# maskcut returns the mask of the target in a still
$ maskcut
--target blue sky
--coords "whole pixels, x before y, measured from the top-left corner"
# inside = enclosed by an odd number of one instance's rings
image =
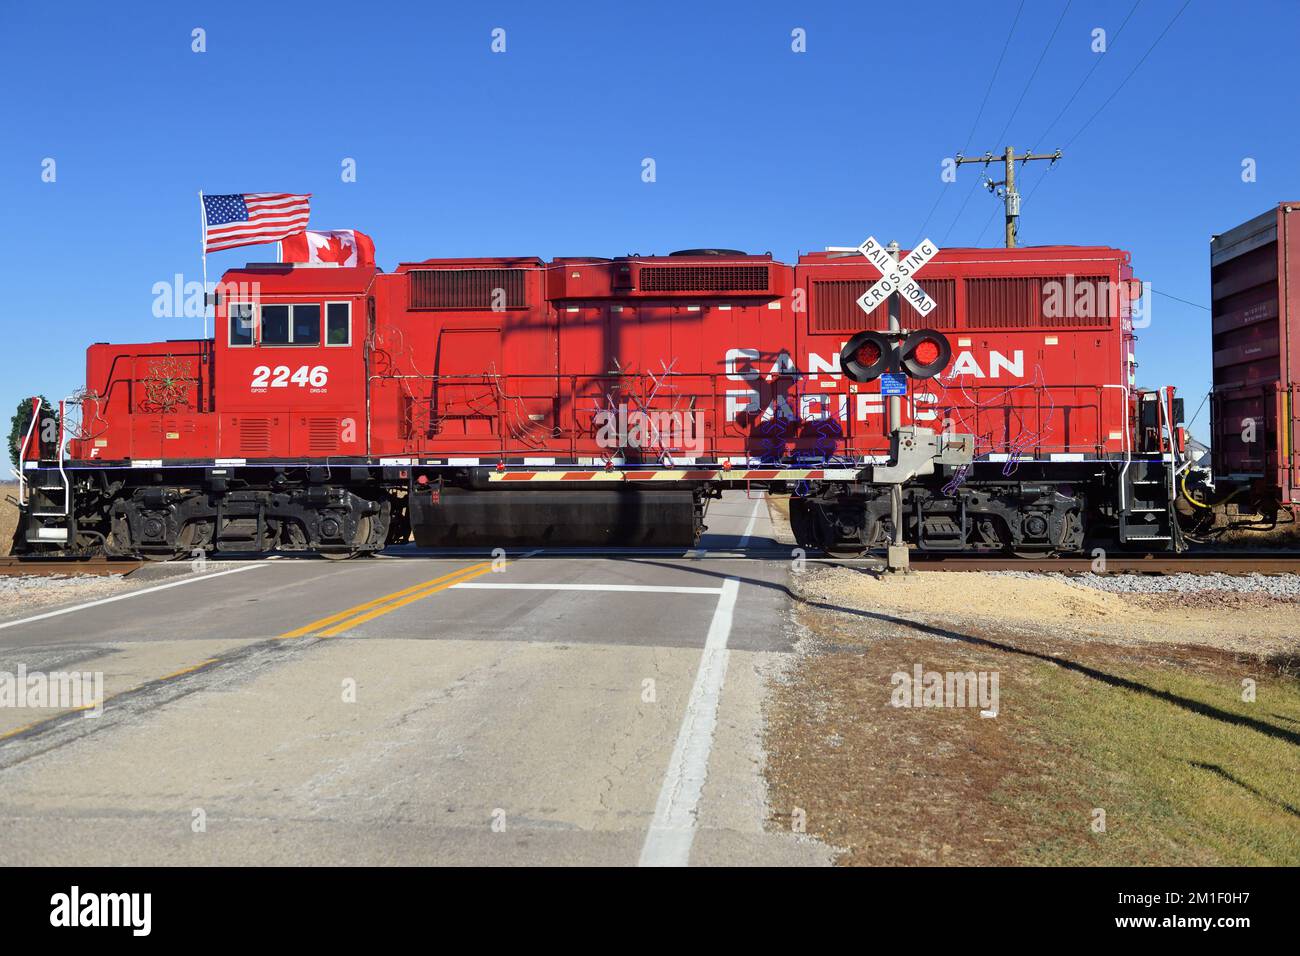
[[[1134,0],[1033,0],[1024,4],[1001,69],[989,85],[1020,0],[921,4],[663,3],[534,4],[264,3],[2,4],[0,54],[6,91],[0,99],[0,316],[9,346],[0,352],[0,410],[37,390],[60,397],[82,383],[86,343],[195,337],[199,321],[153,317],[154,283],[200,277],[198,192],[311,191],[314,228],[361,228],[375,237],[381,265],[434,256],[661,253],[692,245],[734,247],[782,256],[875,236],[911,244],[921,228],[940,245],[1000,244],[998,201],[974,185],[979,167],[963,167],[955,184],[940,183],[940,162],[958,151],[1069,147],[1054,170],[1035,163],[1022,175],[1021,243],[1108,244],[1131,250],[1137,272],[1160,292],[1208,306],[1208,237],[1285,200],[1300,200],[1300,128],[1293,72],[1300,3],[1193,0],[1117,95],[1085,126],[1167,27],[1184,0],[1143,0],[1117,37]],[[1210,384],[1208,311],[1160,296],[1139,345],[1140,384],[1174,383],[1194,410]],[[208,275],[274,253],[270,246],[213,254]],[[1110,48],[1098,65],[1091,31],[1107,29]],[[1095,63],[1096,69],[1054,128],[1046,130]],[[491,30],[505,29],[506,53],[491,53]],[[342,159],[356,160],[357,182],[341,182]],[[206,29],[207,53],[190,50],[195,27]],[[806,30],[807,53],[790,50],[794,28]],[[657,162],[657,182],[640,180],[645,156]],[[41,182],[45,158],[56,160],[56,182]],[[1256,161],[1257,181],[1241,181],[1245,157]]]

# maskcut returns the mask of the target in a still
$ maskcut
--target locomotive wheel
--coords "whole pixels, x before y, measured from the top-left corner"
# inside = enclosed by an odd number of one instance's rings
[[[165,562],[177,560],[182,557],[182,553],[178,551],[168,552],[163,552],[141,551],[138,556],[143,560],[154,562]]]
[[[192,523],[184,526],[174,545],[174,549],[170,551],[142,551],[138,553],[141,559],[153,562],[166,562],[187,559],[191,557],[198,534],[198,526]]]
[[[865,543],[840,543],[831,520],[820,505],[810,498],[791,496],[790,501],[790,524],[797,542],[803,548],[819,550],[833,556],[857,556],[867,549]]]
[[[363,554],[362,546],[370,541],[372,527],[370,515],[364,515],[358,520],[357,529],[352,544],[354,549],[346,551],[339,550],[329,551],[317,551],[321,556],[327,559],[337,561],[353,559]]]

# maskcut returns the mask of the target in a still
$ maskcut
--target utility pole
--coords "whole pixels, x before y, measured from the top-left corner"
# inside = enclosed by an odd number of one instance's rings
[[[1007,146],[1003,158],[1005,165],[1005,178],[1001,181],[994,181],[986,177],[985,185],[992,192],[996,192],[1000,186],[1001,192],[997,194],[1005,201],[1005,248],[1014,248],[1016,244],[1017,221],[1020,214],[1020,195],[1015,186],[1015,163],[1042,160],[1048,160],[1053,164],[1062,157],[1060,148],[1052,154],[1034,154],[1030,152],[1017,156],[1012,146]],[[959,153],[955,157],[956,164],[983,163],[986,168],[996,160],[992,153],[986,152],[983,157],[965,157]]]

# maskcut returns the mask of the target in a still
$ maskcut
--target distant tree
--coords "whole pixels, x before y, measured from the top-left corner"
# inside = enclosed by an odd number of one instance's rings
[[[42,404],[42,424],[34,438],[39,444],[41,458],[53,457],[57,440],[51,435],[57,435],[58,423],[58,410],[44,396],[40,396]],[[32,404],[31,399],[24,399],[18,404],[17,409],[11,420],[11,428],[9,438],[9,457],[14,467],[19,467],[19,452],[31,420]]]

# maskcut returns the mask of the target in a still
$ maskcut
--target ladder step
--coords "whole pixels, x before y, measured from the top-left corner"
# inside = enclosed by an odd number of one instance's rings
[[[1151,536],[1141,535],[1125,535],[1124,542],[1141,541],[1167,541],[1171,540],[1170,536],[1160,535]]]
[[[60,518],[66,518],[67,514],[64,512],[33,512],[32,517],[47,518],[55,517]]]
[[[68,529],[64,528],[42,528],[37,530],[35,536],[29,535],[27,538],[28,543],[42,543],[54,541],[68,542]]]

